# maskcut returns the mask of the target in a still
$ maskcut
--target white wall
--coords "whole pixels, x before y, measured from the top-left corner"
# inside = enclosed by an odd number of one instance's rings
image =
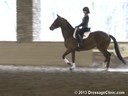
[[[50,31],[49,28],[49,27],[56,18],[56,14],[58,14],[68,20],[71,24],[74,27],[79,24],[80,24],[83,16],[82,8],[85,6],[87,6],[89,7],[91,12],[90,15],[90,19],[89,26],[90,26],[92,31],[99,30],[105,31],[106,32],[115,36],[118,41],[128,41],[128,21],[127,23],[128,19],[128,0],[40,0],[41,2],[41,30],[39,34],[39,38],[36,38],[33,40],[38,41],[63,41],[63,39],[60,28],[54,31]],[[1,12],[0,19],[0,41],[16,41],[16,0],[0,0],[0,14]]]

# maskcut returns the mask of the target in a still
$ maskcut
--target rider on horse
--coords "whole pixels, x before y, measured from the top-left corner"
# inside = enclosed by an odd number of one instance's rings
[[[83,46],[83,38],[82,40],[84,32],[86,32],[90,31],[90,28],[88,28],[89,16],[88,15],[90,12],[88,7],[84,7],[83,10],[84,16],[82,20],[82,23],[79,25],[75,27],[78,29],[76,33],[76,37],[78,41],[80,46]],[[80,30],[79,27],[82,27]]]

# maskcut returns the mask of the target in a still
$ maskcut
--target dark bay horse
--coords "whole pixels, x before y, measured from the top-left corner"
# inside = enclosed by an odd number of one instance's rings
[[[106,68],[108,69],[109,67],[111,53],[107,51],[109,45],[111,41],[111,38],[114,42],[114,46],[117,56],[123,63],[124,64],[126,64],[125,60],[123,58],[120,53],[120,52],[116,39],[111,35],[104,33],[106,32],[100,31],[91,32],[89,37],[88,38],[83,40],[84,46],[83,46],[79,48],[78,47],[78,42],[73,36],[74,30],[75,30],[67,20],[63,18],[58,15],[57,14],[57,19],[54,21],[50,27],[50,30],[53,30],[60,27],[64,38],[64,43],[66,48],[67,48],[66,52],[62,55],[63,60],[69,65],[71,66],[70,69],[74,69],[75,67],[75,52],[79,50],[80,51],[89,50],[95,48],[96,46],[98,50],[99,49],[100,52],[104,55],[105,59],[104,63],[107,63]],[[70,52],[72,55],[72,61],[71,63],[65,58]]]

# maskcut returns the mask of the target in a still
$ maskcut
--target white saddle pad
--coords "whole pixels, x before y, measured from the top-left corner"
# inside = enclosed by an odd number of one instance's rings
[[[89,31],[90,32],[85,32],[83,35],[83,39],[84,39],[88,38],[91,32]],[[76,38],[75,36],[77,29],[77,27],[74,31],[73,37]]]
[[[91,32],[85,32],[83,35],[83,39],[84,39],[88,38]]]

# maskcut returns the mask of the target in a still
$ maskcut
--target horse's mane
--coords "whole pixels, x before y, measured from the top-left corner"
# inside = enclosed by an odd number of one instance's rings
[[[66,24],[67,23],[69,28],[72,29],[74,29],[72,26],[65,18],[61,18],[65,23]]]

